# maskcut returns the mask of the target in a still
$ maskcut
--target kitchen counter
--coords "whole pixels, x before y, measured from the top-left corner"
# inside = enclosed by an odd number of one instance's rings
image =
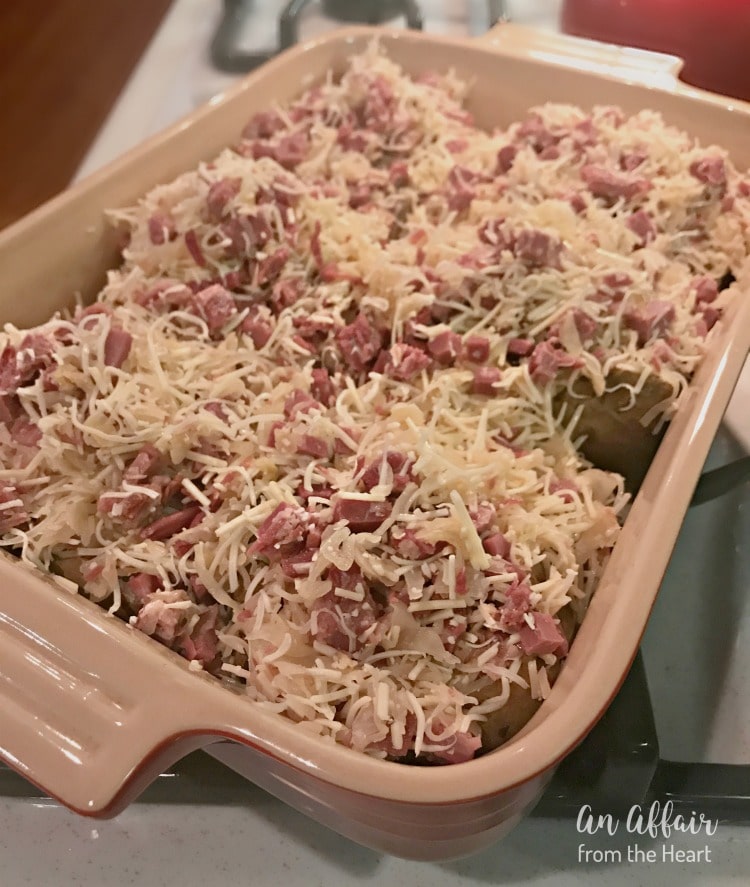
[[[0,853],[3,887],[46,884],[121,887],[133,884],[141,887],[227,887],[232,884],[253,887],[413,887],[481,887],[485,885],[523,885],[539,887],[634,887],[639,884],[663,887],[746,884],[750,866],[750,836],[745,829],[720,826],[715,835],[652,842],[631,834],[602,839],[577,834],[574,820],[527,820],[496,847],[464,860],[439,864],[403,861],[364,849],[316,824],[257,789],[248,808],[133,806],[111,822],[86,821],[53,805],[19,801],[0,802]],[[626,860],[628,846],[656,850],[660,861],[615,864],[577,861],[581,842],[591,849],[619,851]],[[661,862],[662,848],[672,844],[683,850],[710,850],[710,861],[698,863]]]

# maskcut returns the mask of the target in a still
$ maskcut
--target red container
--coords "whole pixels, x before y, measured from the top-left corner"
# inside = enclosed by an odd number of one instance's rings
[[[750,0],[563,0],[561,23],[563,31],[573,35],[675,54],[686,61],[680,78],[692,85],[750,101]]]

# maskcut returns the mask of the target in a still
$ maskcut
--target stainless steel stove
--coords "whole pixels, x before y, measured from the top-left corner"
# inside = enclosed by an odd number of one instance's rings
[[[697,883],[728,884],[750,872],[750,832],[730,823],[750,820],[750,546],[750,498],[747,486],[689,511],[639,655],[619,696],[595,731],[563,765],[534,816],[497,847],[465,862],[431,866],[388,859],[349,843],[280,804],[198,752],[160,778],[140,801],[111,823],[88,822],[62,810],[14,774],[0,769],[0,857],[4,863],[2,887],[41,882],[113,884],[235,884],[239,879],[254,884],[368,883],[378,885],[477,885],[485,883],[582,884],[678,884],[686,878],[684,868],[660,857],[659,864],[584,863],[576,853],[580,842],[596,840],[578,833],[575,817],[585,803],[598,813],[622,813],[633,805],[670,800],[688,816],[693,809],[720,820],[708,860],[688,870]],[[503,14],[526,24],[555,30],[561,0],[381,0],[177,0],[78,173],[83,176],[210,98],[283,44],[314,35],[347,19],[417,27],[444,33],[479,35]],[[712,468],[750,452],[750,372],[745,371],[707,464]],[[704,846],[705,837],[680,836],[679,847]]]

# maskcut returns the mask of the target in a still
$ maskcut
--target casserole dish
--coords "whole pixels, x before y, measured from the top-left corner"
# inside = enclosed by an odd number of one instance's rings
[[[260,785],[350,837],[383,850],[417,858],[447,858],[480,849],[514,824],[541,793],[557,762],[583,737],[616,691],[633,656],[697,476],[748,348],[748,307],[737,300],[717,329],[709,352],[654,461],[563,672],[545,706],[513,741],[492,754],[458,767],[434,769],[396,767],[320,741],[278,717],[260,712],[208,677],[191,673],[187,664],[87,603],[4,559],[0,565],[0,643],[5,717],[0,733],[0,754],[15,768],[77,811],[97,816],[117,813],[164,765],[200,745]],[[212,154],[234,137],[239,121],[263,107],[267,94],[283,102],[299,91],[303,73],[313,80],[363,48],[373,32],[358,28],[302,47],[270,64],[208,107],[7,231],[0,242],[5,278],[3,319],[21,326],[37,323],[64,305],[71,292],[96,293],[103,271],[116,261],[115,235],[104,227],[102,208],[123,204]],[[573,95],[582,104],[614,101],[628,111],[650,106],[706,142],[721,141],[739,167],[748,165],[741,146],[748,113],[696,92],[676,89],[669,59],[654,75],[659,88],[646,86],[649,57],[623,51],[591,51],[584,61],[597,75],[566,69],[567,44],[542,40],[533,51],[546,62],[524,56],[519,43],[525,32],[505,27],[497,45],[482,46],[420,36],[379,34],[386,51],[412,73],[440,63],[475,81],[469,108],[487,125],[517,118],[528,106]],[[502,109],[495,107],[496,83],[526,83],[523,96],[514,84]],[[19,296],[31,292],[40,296],[29,309]],[[612,80],[611,73],[626,74],[629,83]]]

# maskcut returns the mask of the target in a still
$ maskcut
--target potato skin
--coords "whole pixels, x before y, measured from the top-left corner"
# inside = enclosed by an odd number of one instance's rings
[[[641,420],[654,406],[673,397],[672,387],[652,373],[636,397],[635,403],[629,410],[630,395],[627,389],[621,387],[597,397],[588,379],[580,377],[571,385],[572,391],[565,390],[555,397],[555,406],[558,410],[565,404],[569,414],[582,404],[583,410],[575,429],[576,436],[586,436],[579,451],[598,468],[618,473],[624,476],[626,489],[632,493],[637,492],[660,443],[663,432],[654,433],[655,421],[644,427]],[[634,385],[638,380],[639,374],[629,370],[614,368],[607,377],[607,387],[612,388],[619,385]]]

